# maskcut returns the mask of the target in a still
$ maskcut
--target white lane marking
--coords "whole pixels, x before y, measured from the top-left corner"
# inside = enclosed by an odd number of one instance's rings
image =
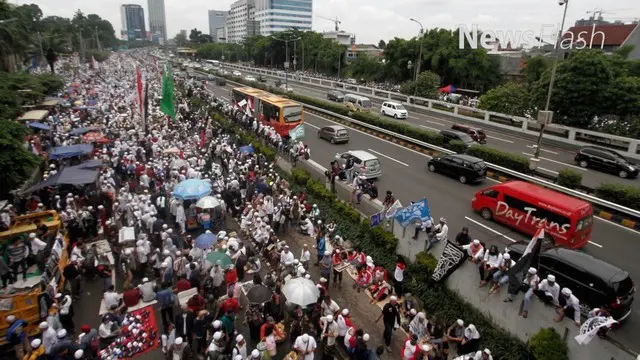
[[[487,138],[489,138],[513,144],[514,143],[513,141],[500,138],[489,135],[486,135]]]
[[[590,241],[589,242],[589,243],[599,248],[603,248],[603,246],[597,243]]]
[[[465,216],[465,219],[474,223],[492,232],[509,240],[512,242],[516,242],[517,241],[513,239],[491,228],[477,221]]]
[[[539,157],[540,159],[552,162],[563,165],[572,167],[586,172],[588,170],[577,166],[550,159],[543,157]],[[523,152],[521,153],[527,156],[533,157],[534,155],[529,153]]]
[[[557,152],[545,149],[540,149],[541,151],[550,153],[556,155],[560,154],[558,153]],[[527,147],[535,150],[537,147],[537,145],[527,145]]]
[[[551,173],[556,174],[556,175],[560,173],[549,169],[547,169],[542,167],[538,167],[538,169]]]
[[[441,126],[446,126],[445,124],[433,121],[427,120],[425,120],[426,122],[434,124]]]
[[[316,129],[320,129],[320,127],[312,124],[308,122],[304,122],[304,124],[308,125]]]
[[[396,162],[402,165],[409,167],[409,165],[396,159],[379,152],[376,151],[372,149],[367,149],[370,151],[384,157]]]
[[[604,222],[606,222],[610,224],[634,233],[640,234],[640,231],[630,228],[627,227],[620,224],[618,224],[609,220],[596,216],[594,216],[594,218]]]
[[[431,159],[432,157],[423,153],[413,150],[387,140],[381,139],[375,136],[362,131],[349,127],[350,131],[354,131],[367,136],[375,139],[379,141],[384,142],[397,147],[404,150],[409,151],[427,158]],[[314,115],[310,114],[306,114],[306,116],[318,118],[318,119],[329,122],[334,123],[334,124],[344,126],[343,124],[338,122],[334,121]]]
[[[221,96],[219,97],[228,102],[230,102],[230,100],[225,97]]]
[[[423,125],[418,125],[421,127],[431,130],[439,132],[441,130],[439,129],[438,129],[431,127]]]

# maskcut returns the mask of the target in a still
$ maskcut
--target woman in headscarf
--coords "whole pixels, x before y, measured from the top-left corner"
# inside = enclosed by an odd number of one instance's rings
[[[458,348],[458,354],[467,354],[472,353],[478,350],[479,345],[480,341],[480,335],[476,328],[473,324],[469,324],[464,331],[463,338]]]

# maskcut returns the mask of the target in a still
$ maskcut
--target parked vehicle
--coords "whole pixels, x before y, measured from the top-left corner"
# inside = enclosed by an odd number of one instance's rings
[[[357,80],[356,80],[352,78],[348,78],[347,80],[346,78],[346,81],[348,84],[357,85]]]
[[[240,72],[236,70],[235,69],[232,73],[233,76],[240,76],[242,75],[241,72]]]
[[[454,140],[462,141],[467,147],[471,147],[475,143],[473,139],[469,135],[465,133],[460,131],[448,130],[441,130],[440,133],[443,137],[443,142],[446,146],[451,141],[456,141]]]
[[[390,116],[396,119],[406,119],[408,116],[408,112],[401,103],[393,101],[386,101],[382,103],[380,111],[382,115]]]
[[[460,183],[465,184],[471,182],[479,182],[484,180],[486,176],[487,167],[482,159],[467,155],[457,154],[452,154],[435,157],[428,161],[428,169],[432,172],[438,172],[457,178]]]
[[[216,77],[215,81],[218,86],[226,86],[226,79],[223,77]]]
[[[367,112],[371,110],[372,104],[370,99],[366,97],[358,95],[352,94],[344,94],[344,102],[351,111],[358,111]]]
[[[626,158],[614,151],[594,146],[585,146],[577,151],[574,160],[581,168],[590,168],[614,174],[622,178],[633,178],[637,177],[640,170],[638,166],[629,162]]]
[[[266,82],[267,80],[266,76],[261,74],[262,75],[258,75],[258,78],[257,78],[259,82]]]
[[[353,150],[342,153],[337,153],[335,157],[338,161],[340,165],[344,165],[349,157],[354,158],[354,174],[359,175],[363,175],[367,180],[379,178],[382,174],[381,165],[377,157],[365,151],[359,150]]]
[[[486,135],[483,129],[471,126],[464,124],[455,124],[450,128],[453,130],[459,131],[467,134],[475,141],[481,144],[486,144],[487,140],[486,139]]]
[[[539,257],[538,273],[542,279],[550,274],[556,276],[556,281],[560,286],[569,288],[579,300],[582,315],[586,316],[590,310],[597,307],[607,310],[613,318],[620,322],[626,320],[632,312],[631,307],[634,299],[635,287],[634,283],[627,272],[583,252],[559,247],[553,247],[542,250]],[[518,242],[508,246],[507,250],[514,261],[518,260],[524,252],[527,246],[527,242]]]
[[[245,78],[246,81],[255,82],[258,80],[253,76],[251,75],[247,75]]]
[[[329,125],[323,127],[319,129],[318,133],[318,137],[329,141],[333,144],[338,143],[347,143],[349,140],[349,134],[348,129],[344,127],[339,125]]]
[[[344,100],[344,95],[342,92],[335,90],[330,90],[332,91],[328,91],[326,96],[327,98],[327,100],[329,100],[342,103]]]
[[[545,227],[545,241],[557,245],[575,249],[585,246],[590,239],[593,219],[593,212],[591,204],[555,191],[522,181],[510,181],[493,185],[477,192],[474,196],[471,203],[473,210],[478,211],[485,220],[493,220],[531,236],[535,233],[541,225]]]

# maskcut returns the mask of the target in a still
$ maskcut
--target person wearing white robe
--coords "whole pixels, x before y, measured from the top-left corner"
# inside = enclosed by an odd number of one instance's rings
[[[186,216],[185,212],[184,207],[181,203],[177,206],[176,215],[176,221],[181,229],[181,233],[184,234],[186,231]]]

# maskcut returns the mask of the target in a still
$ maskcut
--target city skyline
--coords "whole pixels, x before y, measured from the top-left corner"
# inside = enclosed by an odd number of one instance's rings
[[[481,0],[474,2],[472,8],[468,3],[439,0],[398,0],[392,3],[380,0],[351,0],[347,2],[335,0],[313,0],[313,30],[321,32],[334,30],[334,22],[320,17],[337,18],[341,21],[340,29],[355,34],[361,43],[377,43],[381,39],[387,41],[395,37],[410,38],[418,34],[419,26],[408,19],[413,17],[420,21],[426,29],[437,28],[455,29],[462,25],[470,26],[476,24],[483,29],[521,31],[537,30],[544,24],[559,25],[562,15],[562,10],[557,1],[517,0]],[[233,0],[221,0],[213,4],[209,1],[195,0],[187,2],[175,0],[165,0],[166,38],[171,39],[182,29],[198,29],[204,33],[209,33],[208,10],[228,10]],[[120,29],[120,7],[125,1],[106,0],[96,3],[74,0],[37,0],[45,16],[53,15],[71,17],[79,9],[86,13],[95,13],[111,22],[118,36]],[[610,6],[599,0],[573,1],[569,3],[566,28],[577,20],[589,17],[589,11],[602,7],[605,19],[620,19],[624,21],[630,21],[640,16],[640,5],[634,0],[621,0]],[[128,3],[140,4],[149,18],[150,14],[147,1],[162,1],[160,0],[140,0]],[[17,0],[18,4],[33,4],[33,0]]]

